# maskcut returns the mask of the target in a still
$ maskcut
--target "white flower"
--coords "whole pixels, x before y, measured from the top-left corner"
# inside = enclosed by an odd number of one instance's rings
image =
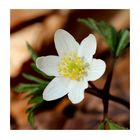
[[[39,69],[48,75],[52,76],[56,76],[55,77],[48,85],[44,90],[43,95],[43,99],[48,101],[57,99],[62,97],[68,93],[68,97],[72,103],[78,103],[84,99],[84,91],[88,86],[88,81],[93,81],[98,79],[102,76],[105,71],[106,65],[102,60],[98,59],[94,59],[93,56],[95,54],[96,50],[96,41],[95,36],[91,34],[83,40],[80,45],[67,31],[60,29],[55,32],[55,34],[54,38],[56,49],[57,51],[59,56],[54,56],[52,55],[48,56],[44,56],[37,58],[36,63],[37,68]]]

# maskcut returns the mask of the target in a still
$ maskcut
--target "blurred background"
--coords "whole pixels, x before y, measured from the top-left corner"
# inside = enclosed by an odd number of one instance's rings
[[[10,49],[10,68],[11,88],[11,92],[10,96],[11,100],[10,111],[11,129],[32,129],[28,123],[27,119],[27,115],[25,112],[28,107],[27,103],[29,99],[24,99],[23,94],[16,93],[13,88],[18,84],[25,81],[21,74],[24,72],[32,74],[34,73],[30,66],[31,60],[26,44],[28,41],[40,56],[45,55],[53,54],[57,54],[55,49],[54,42],[54,33],[57,29],[61,28],[66,30],[72,34],[78,42],[79,42],[89,34],[91,33],[91,30],[82,24],[77,21],[78,18],[86,18],[90,17],[95,19],[99,21],[102,20],[106,21],[112,25],[118,30],[129,28],[129,10],[50,10],[42,10],[11,10],[10,34],[11,34],[10,40],[11,44]],[[58,103],[53,105],[52,107],[46,108],[36,114],[35,121],[35,129],[97,129],[99,123],[103,118],[103,108],[102,101],[98,98],[87,93],[86,92],[84,100],[80,104],[74,105],[65,97],[61,102],[55,101]],[[126,50],[117,61],[115,68],[110,90],[111,94],[116,96],[121,97],[129,101],[130,93],[129,85],[130,79],[130,73],[129,69],[130,63],[130,51],[129,46]],[[123,106],[116,103],[109,101],[109,118],[112,120],[125,127],[130,127],[129,121],[130,117],[129,110]],[[102,88],[105,82],[106,78],[106,74],[110,67],[111,57],[109,49],[105,42],[96,33],[92,32],[96,35],[98,45],[96,54],[94,58],[100,58],[106,61],[107,67],[106,72],[103,77],[98,80],[93,82],[97,87]]]

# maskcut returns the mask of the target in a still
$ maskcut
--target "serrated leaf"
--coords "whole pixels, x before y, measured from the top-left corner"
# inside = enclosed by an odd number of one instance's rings
[[[44,101],[38,104],[34,104],[30,107],[26,109],[26,113],[34,112],[34,114],[36,110],[37,111],[39,106],[40,106],[46,101]]]
[[[26,108],[26,113],[28,113],[33,112],[36,107],[36,105],[35,105],[33,106],[32,106],[27,109]]]
[[[28,121],[32,128],[34,128],[34,113],[32,112],[31,111],[28,115]]]
[[[24,99],[37,94],[40,95],[38,94],[42,94],[42,90],[39,89],[39,88],[35,88],[33,89],[27,93],[27,94],[24,98]]]
[[[51,80],[55,77],[53,76],[49,76],[44,73],[38,69],[34,63],[31,64],[32,69],[43,76],[43,77],[49,79],[47,80]]]
[[[103,34],[101,34],[104,38],[107,43],[110,47],[112,50],[114,54],[115,52],[117,40],[117,33],[114,27],[103,21],[102,21],[98,23],[98,28],[99,26],[100,32]]]
[[[24,84],[22,83],[20,84],[15,87],[15,91],[18,92],[24,92],[31,91],[40,86],[38,85],[40,84]]]
[[[26,109],[26,113],[30,113],[28,112],[33,111],[33,107],[30,107]]]
[[[90,18],[86,18],[88,19],[78,19],[78,21],[84,24],[92,30],[93,30],[99,34],[101,34],[100,29],[99,29],[97,24],[96,21]]]
[[[119,56],[127,45],[129,43],[130,39],[130,32],[126,29],[123,30],[118,33],[119,38],[118,41],[119,41],[118,44],[116,52],[116,56]]]
[[[111,49],[114,56],[115,54],[116,47],[117,41],[117,32],[114,27],[103,21],[99,22],[97,22],[93,19],[89,18],[85,19],[79,19],[78,21],[82,22],[83,23],[91,29],[101,35],[109,46]]]
[[[125,128],[121,126],[120,126],[117,124],[111,121],[108,121],[109,127],[111,130],[126,130],[128,128]]]
[[[27,42],[26,43],[26,44],[31,55],[32,60],[35,62],[37,57],[38,57],[37,53],[35,52],[31,45]]]
[[[36,82],[37,83],[42,84],[46,82],[46,81],[43,80],[39,78],[29,74],[24,73],[22,74],[25,79]]]
[[[29,100],[28,104],[38,104],[44,101],[43,98],[43,96],[41,95],[39,96],[34,96]]]

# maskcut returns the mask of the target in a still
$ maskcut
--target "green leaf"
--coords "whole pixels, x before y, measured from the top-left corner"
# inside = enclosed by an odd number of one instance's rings
[[[43,77],[49,79],[47,80],[51,80],[55,77],[53,76],[49,76],[44,73],[38,69],[34,63],[31,64],[32,69],[43,76]]]
[[[27,109],[26,108],[26,113],[28,113],[33,112],[36,108],[37,105],[33,105],[35,106],[32,106]]]
[[[103,21],[102,21],[98,23],[98,26],[102,34],[101,34],[104,38],[107,43],[110,47],[112,50],[114,54],[115,52],[117,40],[117,33],[114,27]]]
[[[21,89],[19,90],[19,89],[16,89],[16,92],[23,92],[23,93],[26,93],[26,96],[24,98],[27,98],[31,96],[42,95],[42,93],[45,88],[48,85],[48,83],[41,84],[37,85],[37,87],[32,87],[30,88],[30,86],[28,87],[28,86],[26,86],[26,85],[29,85],[27,84],[25,85],[26,87],[23,87],[24,89]],[[22,86],[24,86],[24,85],[21,85],[21,87],[17,87],[17,88],[21,88]],[[35,86],[36,84],[34,84]]]
[[[126,29],[123,30],[118,33],[119,38],[118,42],[119,41],[117,48],[116,55],[117,56],[119,56],[127,45],[129,43],[130,39],[130,32]]]
[[[42,89],[41,91],[38,87],[36,88],[35,88],[28,92],[26,96],[25,95],[24,99],[37,94],[37,95],[42,94]]]
[[[27,42],[26,43],[26,44],[31,55],[32,60],[35,62],[37,57],[38,57],[37,53],[35,52],[31,45]]]
[[[20,84],[15,87],[15,91],[18,92],[25,92],[30,91],[31,93],[33,89],[34,91],[38,86],[39,88],[39,84],[24,84],[22,83]]]
[[[32,106],[27,109],[26,108],[26,113],[34,112],[34,114],[36,110],[37,111],[39,106],[42,105],[43,102],[42,102],[38,104],[33,104]],[[45,102],[45,101],[44,100],[44,102]]]
[[[93,30],[99,34],[101,34],[100,29],[99,29],[97,24],[96,21],[90,18],[86,18],[88,19],[78,19],[78,21],[84,24],[92,30]]]
[[[125,130],[128,128],[125,128],[121,126],[120,126],[117,124],[107,119],[103,120],[105,121],[100,122],[100,123],[98,127],[99,130]]]
[[[29,100],[28,104],[36,104],[34,103],[38,104],[44,101],[42,95],[38,96],[34,96]]]
[[[22,74],[25,79],[36,82],[40,84],[46,83],[47,82],[39,78],[29,74],[24,73]]]
[[[26,113],[32,112],[34,109],[32,105],[31,107],[30,107],[26,109]]]
[[[112,51],[113,55],[115,55],[116,46],[117,42],[117,32],[114,27],[107,23],[103,21],[99,22],[97,22],[93,19],[89,18],[85,19],[81,19],[77,20],[84,24],[92,30],[96,32],[103,37],[107,44],[108,44]]]
[[[111,130],[126,130],[128,128],[125,128],[121,126],[120,126],[117,124],[111,121],[108,121],[109,126]]]
[[[34,128],[34,113],[32,112],[31,111],[28,115],[28,121],[32,128]]]
[[[104,122],[101,122],[98,127],[99,130],[104,130]]]

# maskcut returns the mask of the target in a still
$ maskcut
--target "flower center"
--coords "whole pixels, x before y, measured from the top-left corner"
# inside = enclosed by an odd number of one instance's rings
[[[81,57],[77,56],[77,54],[75,53],[69,52],[71,53],[65,53],[65,54],[61,59],[59,64],[58,65],[58,70],[59,74],[65,77],[67,77],[73,80],[79,80],[86,74],[87,66],[88,66]]]

